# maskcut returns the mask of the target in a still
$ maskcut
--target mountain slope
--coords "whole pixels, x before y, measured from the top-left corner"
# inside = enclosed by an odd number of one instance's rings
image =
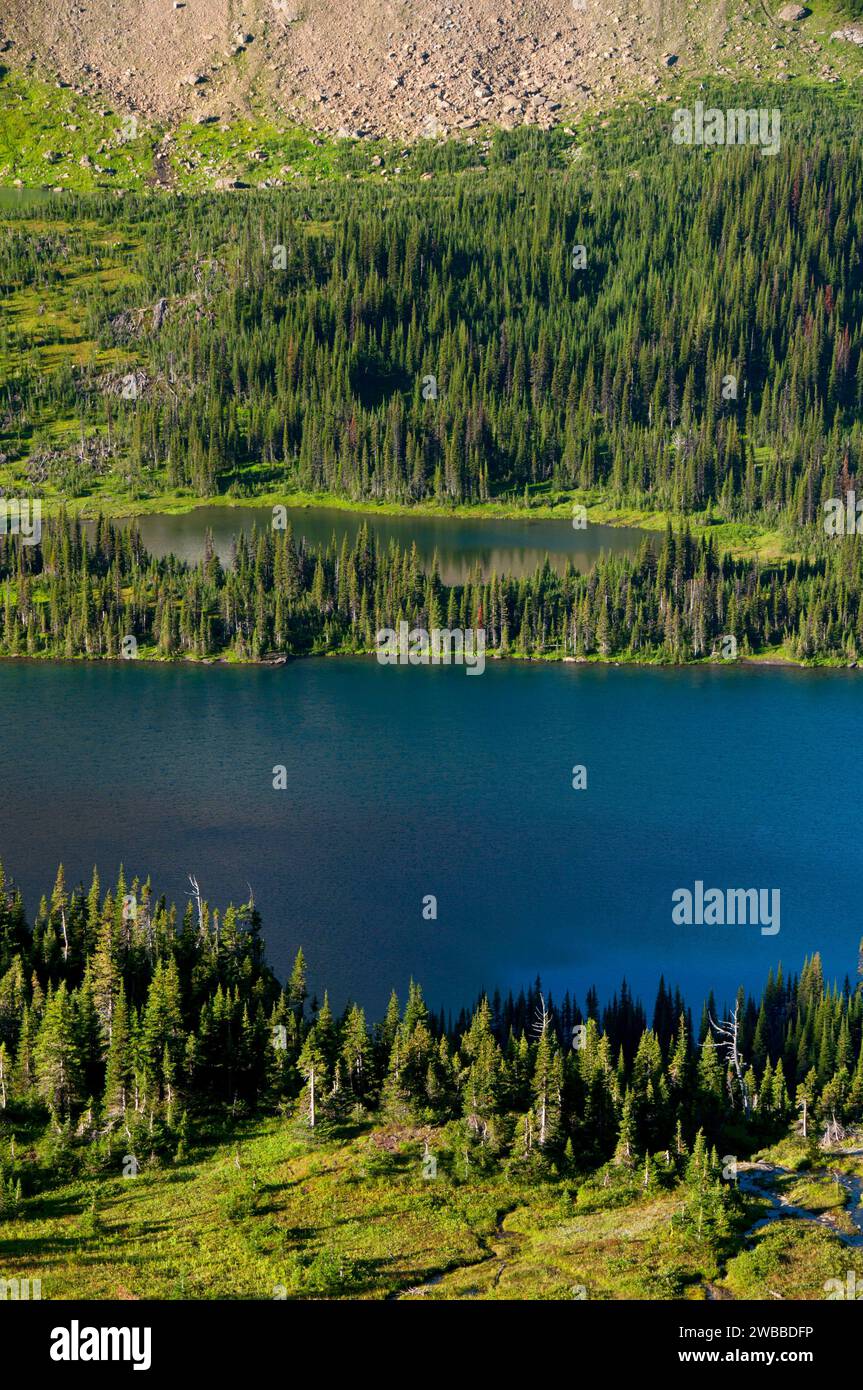
[[[599,0],[456,0],[440,8],[429,0],[357,0],[349,7],[331,0],[44,0],[8,0],[1,28],[9,44],[4,60],[74,84],[121,109],[173,124],[189,113],[229,118],[269,109],[321,131],[411,136],[447,133],[485,123],[551,125],[565,111],[659,85],[664,74],[743,73],[772,77],[784,70],[828,79],[834,73],[824,54],[843,71],[860,72],[861,49],[828,40],[836,15],[819,11],[801,24],[780,22],[766,0],[719,0],[604,4]]]

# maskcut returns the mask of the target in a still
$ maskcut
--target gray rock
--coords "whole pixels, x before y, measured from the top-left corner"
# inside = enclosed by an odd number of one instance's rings
[[[832,39],[851,42],[859,46],[863,46],[863,28],[856,26],[846,26],[845,28],[832,32],[830,36]]]

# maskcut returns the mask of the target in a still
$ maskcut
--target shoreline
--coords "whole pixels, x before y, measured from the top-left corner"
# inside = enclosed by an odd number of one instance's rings
[[[572,656],[557,654],[533,655],[510,652],[504,654],[486,650],[485,662],[505,663],[512,662],[546,665],[571,665],[585,667],[628,667],[674,671],[728,668],[860,671],[859,664],[831,660],[799,661],[773,651],[730,659],[713,657],[679,661],[630,657]],[[155,666],[203,666],[279,668],[303,661],[353,658],[371,660],[378,656],[374,650],[358,651],[334,650],[302,653],[280,653],[258,658],[227,657],[223,655],[198,657],[187,654],[170,656],[138,655],[133,658],[109,656],[62,656],[54,654],[0,654],[0,665],[18,663],[69,665],[100,665],[133,666],[139,664]],[[406,665],[454,665],[458,663],[411,663]]]

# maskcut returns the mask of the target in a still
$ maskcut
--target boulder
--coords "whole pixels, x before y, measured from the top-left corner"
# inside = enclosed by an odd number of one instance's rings
[[[842,29],[832,32],[830,36],[832,39],[851,42],[859,46],[863,46],[863,28],[856,26],[847,26]]]

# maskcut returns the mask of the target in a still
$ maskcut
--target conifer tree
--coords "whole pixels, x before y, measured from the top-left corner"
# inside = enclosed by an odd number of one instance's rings
[[[55,1114],[62,1119],[68,1118],[75,1103],[81,1098],[82,1072],[73,1002],[65,983],[61,982],[56,991],[49,993],[34,1050],[34,1061],[39,1094]]]

